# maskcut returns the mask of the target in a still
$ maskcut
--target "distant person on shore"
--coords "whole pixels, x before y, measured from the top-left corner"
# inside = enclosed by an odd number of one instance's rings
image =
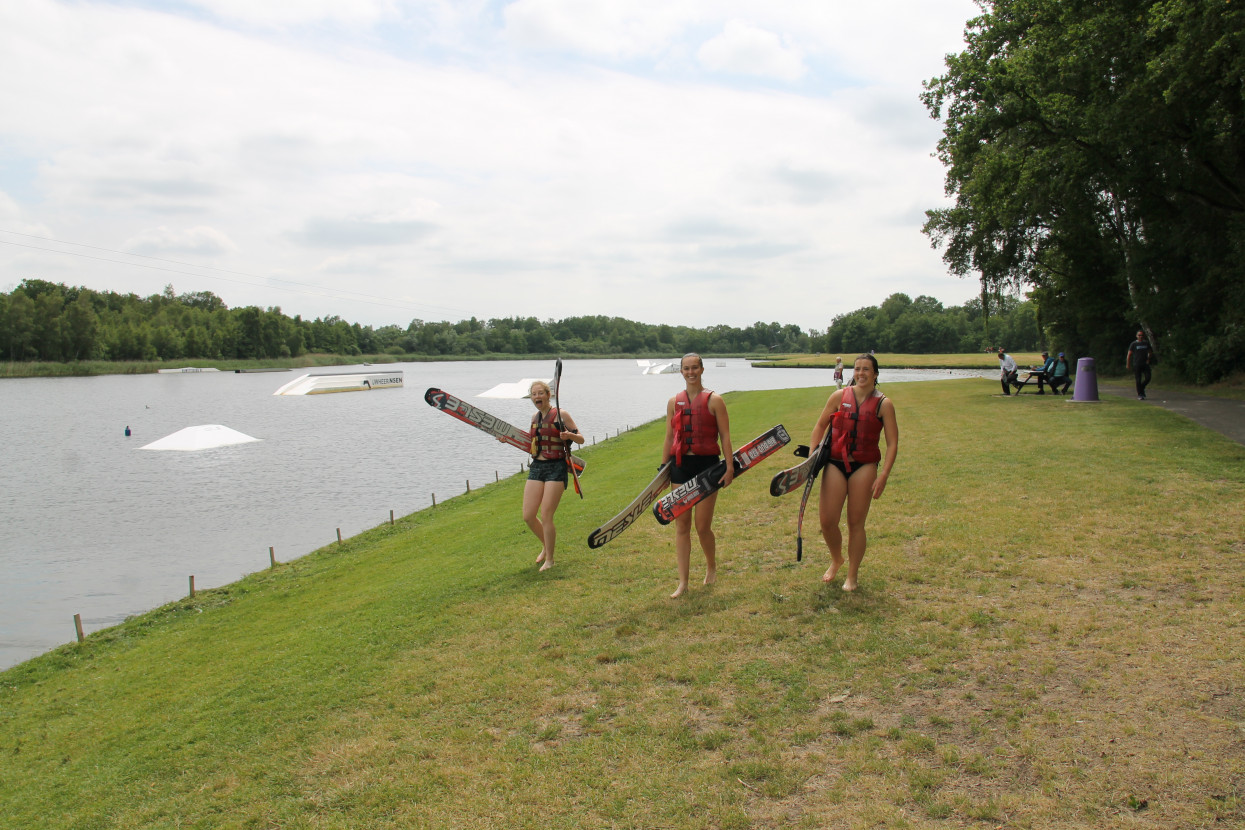
[[[529,395],[537,410],[532,419],[530,432],[533,438],[531,462],[523,496],[523,519],[533,533],[542,542],[542,549],[536,561],[542,572],[553,567],[557,532],[554,522],[554,515],[567,485],[570,459],[569,443],[583,444],[585,440],[569,414],[552,407],[552,391],[546,382],[537,379],[530,387]],[[559,417],[563,428],[559,429]]]
[[[1057,357],[1055,358],[1049,376],[1049,383],[1053,393],[1064,394],[1071,385],[1070,368],[1063,352],[1059,352]]]
[[[676,486],[687,482],[714,465],[723,457],[730,459],[733,455],[727,409],[721,397],[702,386],[703,361],[698,354],[688,353],[680,361],[680,371],[685,381],[685,388],[669,400],[667,406],[667,427],[662,456],[662,464],[674,459],[671,481]],[[716,579],[716,538],[712,526],[717,496],[716,492],[675,518],[678,585],[670,597],[678,598],[688,591],[690,568],[691,530],[694,525],[706,562],[705,585],[712,585]],[[734,475],[733,464],[728,463],[721,482],[723,488],[730,485]]]
[[[1126,368],[1131,368],[1134,372],[1136,392],[1139,400],[1146,400],[1145,390],[1152,378],[1151,365],[1153,358],[1153,350],[1143,331],[1137,331],[1136,340],[1130,343],[1126,356]]]
[[[1000,378],[1004,395],[1010,396],[1011,392],[1011,385],[1017,382],[1018,368],[1016,363],[1010,355],[1005,353],[1004,349],[1000,347],[997,354],[1000,361],[1001,374]]]
[[[809,446],[817,446],[828,429],[832,430],[830,458],[823,470],[819,501],[819,511],[822,533],[833,561],[821,581],[832,583],[845,561],[849,569],[842,587],[845,592],[858,588],[858,574],[867,546],[865,525],[872,501],[881,497],[897,455],[899,433],[893,403],[877,389],[878,365],[874,356],[865,354],[855,358],[853,385],[832,393],[813,429]],[[843,554],[843,539],[839,524],[845,502],[847,506],[848,549],[846,560]],[[886,443],[885,459],[880,449],[879,438],[884,435]]]
[[[841,356],[836,358],[836,362],[833,374],[834,379],[836,384],[836,388],[841,389],[843,388],[843,380],[844,376],[842,359]]]

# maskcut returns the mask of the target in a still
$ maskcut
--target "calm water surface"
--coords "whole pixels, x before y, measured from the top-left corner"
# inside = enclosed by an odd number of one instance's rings
[[[399,517],[445,499],[518,471],[527,456],[425,405],[423,392],[437,386],[525,429],[533,410],[530,401],[476,398],[497,383],[552,375],[553,361],[388,364],[405,372],[404,388],[300,397],[273,396],[273,391],[302,372],[151,375],[0,381],[0,427],[6,437],[0,489],[0,669],[74,639],[73,614],[80,614],[87,634],[186,595],[191,574],[197,589],[215,588],[268,566],[268,548],[273,545],[278,561],[288,561],[334,541],[339,527],[344,538],[387,521],[390,509]],[[666,400],[683,386],[679,374],[644,376],[630,360],[565,361],[562,402],[592,443],[663,415]],[[831,370],[753,369],[745,360],[728,360],[722,368],[708,361],[704,384],[720,392],[833,385]],[[184,427],[219,423],[262,441],[196,452],[152,452],[137,449]],[[883,381],[983,376],[987,372],[883,370]],[[315,371],[347,373],[364,367],[332,367]]]

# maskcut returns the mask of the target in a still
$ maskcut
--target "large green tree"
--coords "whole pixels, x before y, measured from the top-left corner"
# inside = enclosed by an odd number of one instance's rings
[[[1160,353],[1205,382],[1245,365],[1245,11],[1231,0],[978,0],[984,14],[968,22],[965,51],[947,58],[947,73],[927,83],[924,100],[932,115],[945,121],[937,153],[947,168],[946,188],[955,205],[930,212],[925,229],[955,273],[980,275],[984,304],[1001,287],[1032,289],[1041,323],[1060,347],[1122,364],[1123,349],[1138,325],[1149,332]]]

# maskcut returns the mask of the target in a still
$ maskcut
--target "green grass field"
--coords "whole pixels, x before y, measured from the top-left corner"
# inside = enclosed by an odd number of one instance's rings
[[[1055,397],[1000,398],[994,380],[883,385],[897,406],[902,446],[886,494],[873,508],[861,590],[851,595],[819,582],[828,559],[810,508],[803,563],[794,561],[796,497],[770,498],[767,480],[796,459],[780,452],[721,494],[718,507],[719,582],[702,587],[703,558],[693,549],[693,591],[676,602],[673,533],[646,516],[608,547],[589,552],[583,540],[650,479],[660,455],[661,425],[651,424],[586,450],[585,500],[563,499],[557,567],[537,574],[538,545],[520,520],[520,478],[505,480],[219,589],[200,593],[0,673],[0,825],[18,828],[503,828],[1230,827],[1245,823],[1245,541],[1245,448],[1164,410],[1121,398],[1080,405]],[[826,390],[728,394],[736,444],[780,421],[805,442]]]

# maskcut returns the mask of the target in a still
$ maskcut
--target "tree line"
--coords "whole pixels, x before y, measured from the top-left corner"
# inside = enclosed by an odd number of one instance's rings
[[[1228,0],[977,0],[983,13],[967,23],[965,51],[947,58],[946,73],[927,82],[923,99],[931,114],[945,123],[937,153],[947,169],[946,188],[954,206],[929,212],[925,230],[955,274],[980,276],[983,304],[1004,288],[1032,296],[1040,325],[1059,348],[1079,354],[1108,355],[1118,364],[1137,330],[1145,330],[1159,357],[1196,382],[1213,382],[1245,366],[1245,3]]]
[[[979,351],[985,344],[981,303],[946,309],[935,299],[894,294],[881,304],[835,317],[826,331],[803,331],[798,325],[758,322],[745,328],[718,325],[702,328],[636,322],[617,317],[584,316],[542,321],[533,317],[431,322],[415,319],[405,327],[394,325],[373,328],[332,316],[310,320],[285,315],[279,307],[229,307],[211,291],[175,294],[171,285],[160,294],[144,297],[28,279],[8,294],[0,293],[0,360],[70,362],[85,360],[136,361],[195,359],[264,359],[297,357],[303,354],[453,356],[550,354],[581,355],[676,355],[691,352],[729,354],[889,351],[911,353]],[[1033,349],[1040,338],[1030,303],[1008,298],[994,307],[992,325],[1000,342],[1015,350]]]

